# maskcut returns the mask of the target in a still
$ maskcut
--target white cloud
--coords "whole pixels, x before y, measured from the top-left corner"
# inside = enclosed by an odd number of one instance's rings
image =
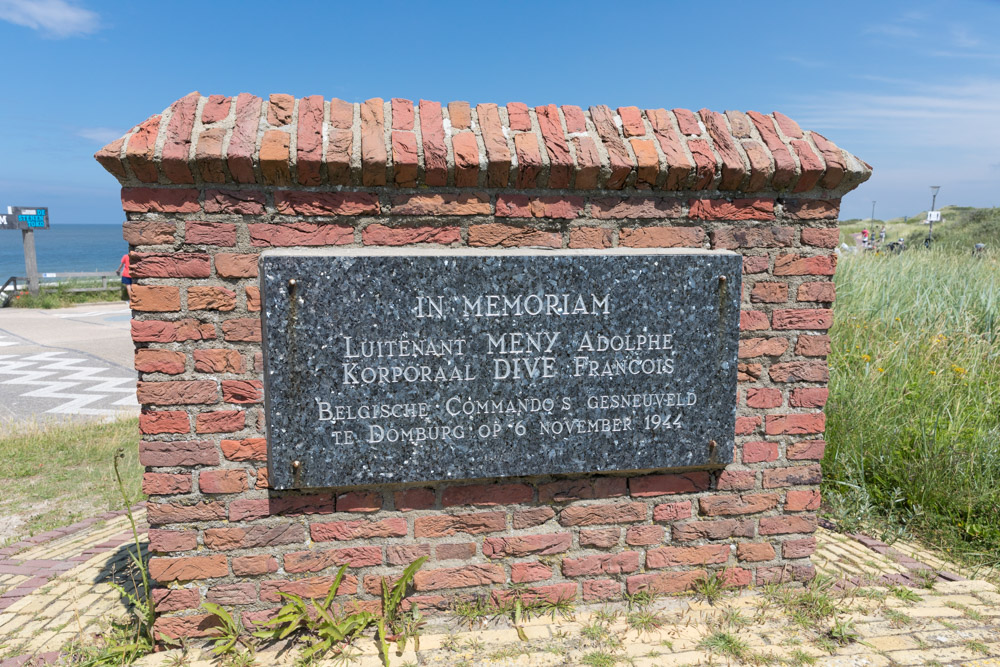
[[[99,26],[99,18],[96,13],[78,6],[66,0],[0,0],[0,19],[42,32],[48,37],[62,38],[95,32]]]
[[[80,128],[76,133],[78,136],[102,145],[109,143],[123,136],[126,133],[118,129],[102,127],[95,127],[91,128]]]

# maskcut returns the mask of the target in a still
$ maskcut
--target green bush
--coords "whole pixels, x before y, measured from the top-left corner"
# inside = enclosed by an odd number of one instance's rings
[[[825,496],[842,522],[859,527],[910,530],[987,565],[1000,562],[1000,265],[995,257],[980,258],[939,249],[892,255],[850,255],[842,258],[836,275],[837,291],[830,361],[831,374],[827,434],[828,447],[824,462]]]

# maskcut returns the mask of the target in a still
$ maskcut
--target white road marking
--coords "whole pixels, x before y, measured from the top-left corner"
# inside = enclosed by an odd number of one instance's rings
[[[85,313],[72,313],[56,314],[51,316],[57,318],[74,318],[98,316],[103,315],[127,313],[132,312],[128,307],[123,309],[94,311]]]
[[[138,406],[135,395],[136,377],[109,377],[102,375],[115,369],[92,365],[93,360],[75,357],[65,357],[68,351],[53,351],[28,356],[20,355],[0,355],[0,376],[13,374],[13,378],[0,380],[0,385],[20,385],[34,388],[20,395],[26,398],[59,399],[61,404],[44,411],[48,413],[97,416],[114,416],[121,411],[113,409],[90,407],[94,402],[109,403],[116,406]]]

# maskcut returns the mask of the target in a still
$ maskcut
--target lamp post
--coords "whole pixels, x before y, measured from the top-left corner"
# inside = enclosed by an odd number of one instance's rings
[[[940,186],[929,186],[932,191],[932,200],[931,213],[935,210],[936,197],[940,189]],[[929,229],[928,234],[928,244],[932,243],[933,218],[935,217],[929,213],[928,218]]]

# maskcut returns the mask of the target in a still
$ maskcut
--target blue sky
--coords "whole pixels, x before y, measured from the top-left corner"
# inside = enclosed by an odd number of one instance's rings
[[[875,169],[873,179],[845,198],[841,217],[868,217],[875,199],[877,218],[912,214],[930,206],[929,185],[941,185],[938,205],[1000,206],[1000,2],[717,2],[456,2],[274,2],[235,1],[103,2],[96,0],[0,0],[0,43],[3,49],[3,103],[0,107],[0,205],[50,205],[53,224],[122,222],[118,184],[90,157],[98,148],[193,89],[205,94],[269,93],[314,94],[360,101],[370,97],[567,104],[781,111],[868,161]]]

